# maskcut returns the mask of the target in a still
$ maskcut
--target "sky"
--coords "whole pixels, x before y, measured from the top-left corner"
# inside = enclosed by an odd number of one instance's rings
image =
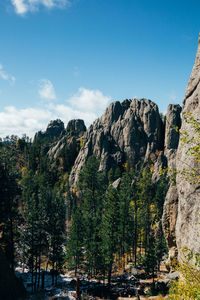
[[[67,125],[68,120],[78,118],[83,119],[88,126],[103,113],[109,103],[125,99],[140,98],[147,98],[158,104],[160,112],[166,113],[168,104],[174,103],[182,104],[186,86],[194,63],[200,29],[200,0],[176,0],[170,1],[150,0],[0,0],[0,137],[13,134],[20,136],[25,133],[32,138],[37,130],[45,130],[50,120],[60,118]]]

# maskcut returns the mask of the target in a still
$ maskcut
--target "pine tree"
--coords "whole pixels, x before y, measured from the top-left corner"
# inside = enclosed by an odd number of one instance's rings
[[[0,204],[1,208],[0,213],[0,243],[5,252],[7,258],[12,270],[14,270],[15,256],[15,251],[18,234],[18,227],[20,223],[20,216],[18,208],[18,201],[20,193],[20,190],[17,184],[15,175],[11,172],[4,166],[0,165]]]
[[[91,274],[96,274],[100,263],[100,255],[99,251],[100,245],[100,226],[101,222],[102,210],[103,201],[102,201],[106,186],[105,185],[105,175],[98,171],[99,167],[99,162],[95,156],[91,156],[88,160],[86,164],[80,174],[79,181],[79,194],[82,204],[84,224],[84,241],[86,270]]]
[[[141,176],[138,181],[137,184],[137,188],[138,196],[140,204],[140,210],[139,215],[141,230],[140,228],[141,234],[142,232],[141,238],[143,241],[143,245],[145,250],[145,254],[147,253],[149,246],[149,238],[151,226],[153,205],[153,197],[154,187],[152,181],[152,176],[151,172],[149,168],[145,168],[142,172]]]
[[[120,218],[119,222],[120,230],[119,235],[120,233],[120,256],[123,260],[125,253],[130,253],[131,247],[132,247],[133,237],[133,227],[134,225],[133,220],[133,216],[131,213],[131,203],[133,191],[132,190],[132,178],[131,174],[129,170],[125,170],[127,171],[123,174],[120,186],[119,198],[120,198],[119,208],[120,212]],[[123,269],[125,266],[125,261],[123,264]]]
[[[147,274],[151,274],[153,278],[153,283],[154,281],[154,276],[157,266],[156,246],[156,242],[154,234],[152,229],[150,233],[149,231],[149,239],[148,248],[145,254],[142,259],[142,264],[144,269]]]
[[[72,215],[72,221],[69,232],[69,237],[67,241],[67,260],[69,267],[71,267],[75,269],[75,277],[77,272],[78,268],[80,268],[83,261],[84,256],[83,253],[83,234],[84,230],[83,217],[82,212],[80,207],[78,206],[79,207],[74,207]]]
[[[101,231],[101,238],[102,242],[101,245],[102,256],[104,264],[104,270],[102,271],[107,271],[108,275],[108,284],[110,284],[111,280],[112,269],[115,255],[117,253],[119,241],[119,237],[120,227],[119,229],[120,221],[120,214],[119,209],[120,205],[119,201],[119,197],[116,189],[109,187],[106,194],[104,206],[104,212],[102,220]]]
[[[49,260],[53,268],[52,280],[52,284],[54,284],[54,274],[56,274],[56,281],[57,279],[57,274],[62,271],[65,260],[64,248],[66,229],[66,205],[64,197],[55,189],[54,189],[50,198],[50,203],[48,204],[49,208],[49,212],[48,219],[49,221],[47,225],[47,230],[49,238],[48,243],[49,241]]]

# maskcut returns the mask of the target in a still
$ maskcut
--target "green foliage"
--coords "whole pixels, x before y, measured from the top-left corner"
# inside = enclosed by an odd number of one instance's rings
[[[120,220],[119,203],[119,199],[117,191],[112,187],[110,186],[107,191],[106,194],[104,206],[104,213],[102,218],[101,233],[101,238],[102,242],[101,245],[101,249],[103,260],[103,270],[108,272],[108,283],[110,284],[111,275],[112,271],[112,267],[114,260],[114,256],[117,252],[119,245],[119,228]]]
[[[129,241],[132,241],[133,237],[134,226],[133,221],[133,216],[134,212],[132,210],[131,202],[133,199],[133,191],[132,182],[133,174],[128,170],[123,174],[120,186],[119,196],[120,200],[119,207],[120,213],[119,228],[120,246],[119,248],[120,252],[120,256],[122,256],[126,253],[129,253],[133,245],[134,244]]]
[[[189,131],[183,130],[180,131],[180,138],[182,145],[186,145],[187,149],[186,153],[189,157],[193,158],[193,162],[189,165],[188,166],[186,162],[183,162],[186,167],[184,167],[182,171],[178,171],[184,176],[185,179],[191,183],[196,184],[200,182],[200,119],[195,117],[189,112],[190,113],[185,113],[184,112],[183,117],[186,123],[190,128],[190,130]]]
[[[156,269],[157,265],[156,246],[156,242],[155,237],[153,232],[152,230],[149,234],[148,239],[149,239],[148,244],[148,249],[145,254],[141,257],[141,264],[147,274],[152,274],[153,277]]]
[[[81,208],[83,213],[84,231],[84,236],[83,245],[85,249],[85,267],[88,272],[92,274],[96,273],[98,269],[101,264],[100,245],[101,242],[100,237],[100,228],[102,213],[103,203],[103,199],[106,187],[105,180],[105,175],[98,171],[99,166],[99,162],[95,156],[91,156],[82,170],[80,174],[79,181],[79,195],[81,203]]]
[[[39,287],[41,267],[50,266],[61,273],[66,260],[69,268],[83,269],[91,275],[103,274],[108,276],[109,283],[114,263],[124,268],[126,263],[125,259],[131,259],[137,265],[137,253],[138,247],[144,248],[146,255],[146,263],[152,259],[149,252],[152,248],[157,258],[157,263],[160,261],[163,253],[160,249],[162,246],[155,243],[154,248],[151,244],[152,229],[159,220],[162,213],[162,207],[165,191],[165,183],[164,176],[158,185],[154,185],[151,180],[151,171],[148,167],[138,172],[133,172],[133,166],[131,160],[128,156],[123,168],[111,168],[106,177],[104,173],[99,171],[99,162],[94,155],[90,157],[80,173],[78,186],[72,190],[68,182],[70,170],[77,153],[70,153],[65,146],[60,152],[56,161],[50,161],[47,154],[53,140],[36,138],[33,143],[26,137],[20,139],[14,136],[0,142],[0,151],[2,163],[0,175],[1,204],[0,219],[1,243],[7,247],[7,255],[14,266],[14,254],[17,252],[18,259],[28,265],[32,274],[32,282],[35,289]],[[118,191],[108,184],[108,180],[110,184],[120,177],[121,181]]]
[[[8,169],[4,166],[0,165],[0,208],[1,206],[0,215],[0,233],[1,231],[0,240],[0,245],[4,250],[7,258],[10,264],[12,269],[14,268],[15,256],[15,247],[17,244],[17,240],[19,233],[18,227],[21,221],[18,209],[18,200],[20,193],[16,180],[15,176],[12,172],[10,173]]]
[[[154,221],[156,222],[160,220],[162,218],[163,210],[164,203],[167,191],[168,191],[169,185],[169,180],[167,176],[166,172],[164,172],[160,175],[160,179],[156,185],[156,187],[154,195],[155,213],[155,217]]]
[[[84,257],[83,250],[83,236],[84,228],[83,217],[82,212],[79,206],[75,207],[74,207],[72,215],[72,221],[69,232],[69,238],[67,242],[67,246],[66,250],[67,250],[66,258],[68,266],[75,269],[75,275],[77,271],[82,265]]]
[[[170,289],[169,299],[182,299],[186,300],[195,299],[200,299],[200,254],[192,252],[191,250],[186,247],[182,250],[182,261],[179,263],[177,268],[180,273],[180,277],[178,281],[174,282],[173,283]],[[183,176],[185,180],[192,184],[200,184],[200,119],[194,117],[190,112],[182,115],[187,125],[190,130],[185,131],[181,130],[180,133],[181,133],[180,138],[182,145],[185,145],[187,148],[186,154],[191,158],[191,163],[189,166],[185,161],[186,167],[182,169],[183,170],[178,172]]]

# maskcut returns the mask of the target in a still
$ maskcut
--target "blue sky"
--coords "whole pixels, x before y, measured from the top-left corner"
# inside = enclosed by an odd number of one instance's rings
[[[177,103],[181,104],[194,61],[197,47],[198,36],[200,29],[200,1],[118,0],[5,0],[0,2],[0,20],[1,36],[0,59],[0,136],[26,133],[31,136],[39,129],[44,129],[51,119],[60,118],[66,123],[73,118],[83,118],[88,125],[101,114],[109,103],[117,100],[121,101],[126,98],[145,97],[157,103],[161,112],[165,112],[169,103]]]

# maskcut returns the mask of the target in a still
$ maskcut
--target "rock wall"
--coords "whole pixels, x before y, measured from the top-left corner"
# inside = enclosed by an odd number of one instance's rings
[[[171,266],[175,260],[176,262],[178,251],[177,253],[176,235],[175,230],[176,232],[176,223],[178,211],[178,196],[177,189],[173,182],[171,182],[166,197],[163,210],[162,226],[165,236],[166,241],[169,249],[169,258],[168,262]],[[181,126],[181,109],[180,105],[170,104],[168,107],[166,115],[165,141],[164,153],[167,160],[167,165],[171,174],[176,168],[176,158],[177,150],[179,142],[179,130]]]
[[[169,132],[172,130],[170,124],[175,122],[180,124],[180,120],[171,113],[167,113],[167,118],[171,120],[166,126],[165,143],[165,154],[168,160],[169,167],[176,168],[177,172],[175,186],[171,183],[165,200],[163,216],[162,220],[165,237],[169,248],[169,260],[172,261],[178,256],[179,261],[181,258],[181,250],[186,246],[194,252],[200,252],[200,185],[188,182],[182,172],[184,168],[191,170],[195,167],[197,167],[192,156],[187,153],[189,146],[188,144],[179,143],[177,151],[176,148],[178,139],[175,132]],[[190,112],[195,118],[199,118],[200,112],[200,35],[198,45],[195,63],[187,86],[183,103],[183,114]],[[189,138],[195,137],[195,133],[192,127],[183,119],[181,129],[189,134]],[[175,110],[179,109],[177,106]]]
[[[192,251],[196,252],[200,252],[200,184],[192,184],[187,181],[179,172],[176,179],[176,183],[178,195],[178,214],[176,224],[176,242],[180,258],[181,249],[185,246],[189,247]],[[198,46],[195,63],[193,68],[185,94],[183,110],[183,113],[191,112],[195,118],[199,118],[200,114],[200,34],[199,37]],[[191,156],[187,154],[188,146],[187,144],[184,145],[180,143],[178,148],[176,162],[177,171],[181,172],[184,168],[188,168],[192,171],[192,167],[198,167]],[[189,137],[194,138],[195,134],[190,124],[189,125],[184,119],[181,129],[189,133]]]

